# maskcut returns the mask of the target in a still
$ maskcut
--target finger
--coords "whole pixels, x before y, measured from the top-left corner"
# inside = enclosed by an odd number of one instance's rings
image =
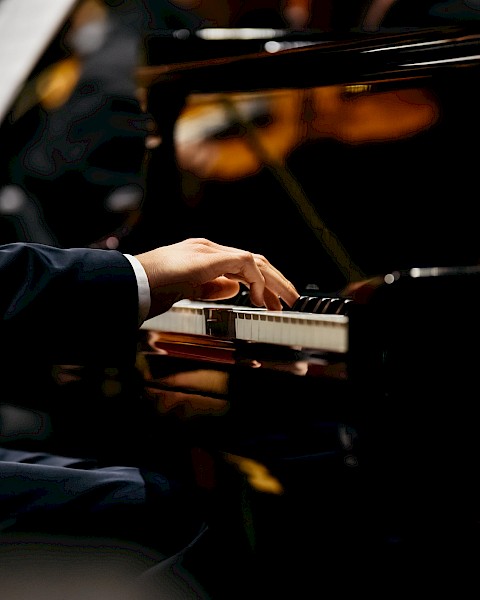
[[[221,274],[230,279],[243,282],[250,288],[251,301],[258,306],[264,306],[264,301],[263,294],[265,286],[265,282],[264,277],[256,261],[254,253],[227,246],[223,246],[205,239],[197,239],[192,241],[197,244],[197,252],[215,255],[215,269],[217,272],[214,277]],[[199,282],[202,286],[207,280]]]
[[[291,282],[284,278],[282,274],[275,269],[269,274],[268,267],[266,267],[263,288],[263,292],[261,297],[255,297],[250,282],[244,277],[230,273],[224,275],[229,278],[240,282],[250,289],[250,296],[252,303],[258,306],[266,306],[271,310],[279,310],[283,308],[279,298],[283,300],[288,307],[292,307],[300,295]]]
[[[262,255],[256,254],[255,259],[256,263],[264,277],[265,281],[265,288],[272,292],[277,299],[281,298],[288,306],[293,306],[300,296],[294,285],[276,268]],[[269,295],[268,303],[271,304],[277,305],[277,301],[275,300]],[[267,299],[265,296],[265,300],[267,304]]]
[[[299,294],[292,283],[262,255],[255,255],[255,259],[260,270],[264,276],[266,289],[270,290],[278,298],[282,298],[288,306],[292,306],[299,297]]]
[[[264,295],[266,289],[265,284],[263,278],[260,273],[261,278],[260,282],[252,282],[250,278],[242,275],[230,273],[226,273],[224,277],[232,281],[239,282],[243,283],[249,290],[250,300],[253,305],[258,307],[262,307],[266,305]]]
[[[250,297],[253,304],[257,306],[265,306],[282,308],[277,298],[282,298],[288,306],[292,306],[298,298],[299,294],[291,282],[262,255],[251,253],[247,251],[232,247],[220,245],[209,240],[196,240],[201,243],[201,247],[204,252],[217,254],[222,251],[224,276],[243,283],[250,289]],[[269,295],[268,302],[265,298],[265,291],[266,287],[273,293]]]
[[[231,259],[235,261],[230,269],[223,275],[229,279],[242,282],[249,288],[251,302],[256,306],[260,307],[265,305],[264,293],[265,289],[265,279],[252,254],[244,251],[241,256],[239,255]]]
[[[278,296],[269,289],[265,287],[264,295],[265,305],[268,310],[282,310],[282,305]]]

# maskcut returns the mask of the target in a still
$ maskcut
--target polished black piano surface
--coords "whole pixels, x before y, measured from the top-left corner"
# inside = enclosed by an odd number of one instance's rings
[[[168,313],[143,324],[137,364],[145,382],[145,394],[165,419],[175,421],[172,438],[191,446],[192,464],[198,483],[212,503],[212,532],[244,562],[249,576],[259,570],[261,594],[312,593],[320,571],[325,592],[334,593],[347,570],[350,578],[340,586],[346,595],[363,588],[379,590],[385,579],[404,577],[397,585],[437,585],[442,578],[428,569],[441,564],[447,578],[473,574],[468,564],[478,554],[477,530],[478,496],[475,473],[479,455],[478,414],[475,391],[479,357],[474,345],[480,325],[476,312],[455,304],[467,298],[475,305],[479,299],[480,269],[476,266],[414,269],[372,279],[357,289],[338,315],[314,313],[284,310],[267,325],[285,331],[293,318],[299,327],[321,326],[313,342],[311,338],[263,342],[260,328],[247,339],[236,318],[260,318],[258,309],[245,306],[180,302]],[[329,318],[333,316],[347,333],[347,349],[332,349]],[[199,333],[186,316],[183,327],[177,317],[192,310],[204,318],[205,333]],[[308,298],[318,306],[318,296]]]

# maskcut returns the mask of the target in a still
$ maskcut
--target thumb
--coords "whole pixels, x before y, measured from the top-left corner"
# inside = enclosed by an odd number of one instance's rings
[[[240,286],[238,282],[232,280],[222,276],[197,286],[199,287],[194,287],[192,299],[205,300],[221,300],[231,298],[237,295],[240,290]]]

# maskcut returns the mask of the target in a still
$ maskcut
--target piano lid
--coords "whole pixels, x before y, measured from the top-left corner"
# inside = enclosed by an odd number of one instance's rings
[[[146,42],[151,51],[147,53],[148,63],[137,71],[139,83],[145,86],[168,85],[179,81],[190,92],[213,93],[230,91],[263,90],[277,88],[313,87],[340,84],[369,84],[382,82],[388,86],[394,81],[398,84],[401,80],[424,79],[436,74],[451,74],[453,70],[478,68],[480,64],[480,20],[461,24],[370,33],[354,31],[344,34],[303,32],[301,40],[288,33],[272,32],[272,46],[277,46],[277,51],[270,51],[266,40],[253,40],[262,43],[262,50],[255,51],[251,41],[245,44],[243,54],[237,44],[235,54],[223,45],[219,45],[220,54],[213,58],[205,49],[206,40],[184,42],[189,46],[191,59],[185,60],[186,50],[178,62],[165,64],[159,49],[166,40],[152,38]]]
[[[29,76],[40,58],[74,8],[78,4],[78,0],[0,0],[0,57],[2,84],[0,88],[0,124],[4,120]]]

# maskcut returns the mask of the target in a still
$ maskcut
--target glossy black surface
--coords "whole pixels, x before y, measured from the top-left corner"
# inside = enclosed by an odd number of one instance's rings
[[[425,583],[426,572],[417,573],[417,562],[426,552],[432,561],[445,561],[454,574],[468,568],[466,562],[478,554],[478,495],[475,474],[479,454],[477,402],[472,401],[478,358],[474,342],[480,330],[478,314],[463,310],[454,315],[444,305],[452,294],[480,301],[480,268],[472,266],[464,268],[412,270],[374,279],[356,292],[349,304],[350,350],[345,357],[258,344],[231,345],[228,360],[213,360],[200,340],[177,340],[176,344],[162,343],[161,335],[146,345],[146,383],[169,410],[183,416],[188,438],[208,453],[215,475],[210,494],[218,502],[213,529],[236,544],[250,539],[249,555],[260,572],[271,574],[268,588],[278,594],[297,586],[310,592],[316,584],[314,565],[320,560],[325,588],[334,591],[347,563],[357,586],[368,585],[369,568],[373,561],[380,577],[405,575],[405,581]],[[315,545],[310,556],[298,554],[305,545]],[[197,347],[197,358],[192,357],[191,343]],[[205,477],[205,462],[196,464]],[[182,391],[185,404],[174,394]]]

